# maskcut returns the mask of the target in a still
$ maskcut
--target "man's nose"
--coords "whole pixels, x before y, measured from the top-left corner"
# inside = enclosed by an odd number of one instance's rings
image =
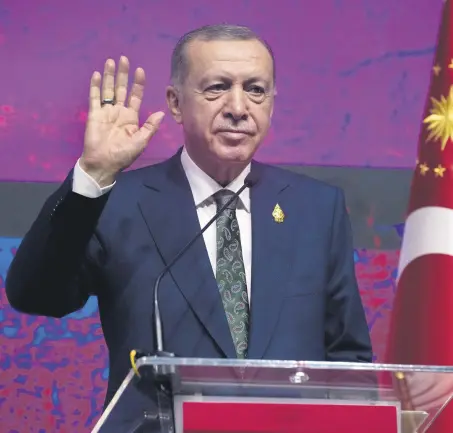
[[[247,102],[247,98],[244,91],[243,87],[232,87],[228,93],[227,97],[227,101],[225,105],[224,113],[225,117],[230,118],[235,121],[246,120],[248,116]]]

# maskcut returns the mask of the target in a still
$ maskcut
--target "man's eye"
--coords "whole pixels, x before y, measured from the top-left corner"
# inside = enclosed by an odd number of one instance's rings
[[[252,86],[247,90],[251,93],[255,95],[262,95],[266,92],[265,91],[262,87],[258,86]]]
[[[224,91],[226,88],[225,84],[220,84],[220,83],[208,87],[207,90],[209,92],[214,92],[212,93]]]

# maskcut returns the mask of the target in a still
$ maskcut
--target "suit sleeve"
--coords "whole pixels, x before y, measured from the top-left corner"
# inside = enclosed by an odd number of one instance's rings
[[[327,360],[332,361],[357,362],[372,362],[372,349],[369,332],[355,274],[353,243],[351,226],[345,203],[344,195],[341,190],[337,190],[335,209],[333,218],[330,261],[329,268],[329,280],[327,290],[327,303],[325,333],[327,356]]]
[[[89,198],[73,192],[72,187],[73,176],[72,171],[57,191],[48,198],[36,219],[22,241],[7,273],[5,284],[7,298],[11,306],[17,310],[25,313],[55,317],[62,317],[83,307],[90,295],[96,293],[96,265],[88,253],[89,248],[97,252],[93,256],[99,256],[101,245],[95,234],[98,221],[109,195],[105,194],[98,198]]]

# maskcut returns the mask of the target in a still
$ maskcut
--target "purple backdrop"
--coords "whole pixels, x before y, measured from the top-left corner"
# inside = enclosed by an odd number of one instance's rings
[[[0,4],[0,137],[3,152],[0,161],[0,180],[40,181],[61,180],[80,154],[87,101],[89,78],[94,68],[101,68],[106,57],[126,54],[134,67],[143,65],[149,76],[144,112],[164,108],[164,88],[168,81],[170,52],[178,37],[184,32],[199,25],[226,21],[250,25],[264,36],[274,48],[278,64],[278,98],[272,132],[259,155],[261,160],[272,163],[396,167],[412,167],[415,159],[415,146],[442,1],[424,0],[379,0],[285,0],[284,5],[271,0],[240,1],[213,3],[209,1],[129,0],[27,1],[3,0]],[[166,119],[161,132],[140,161],[140,165],[169,156],[181,143],[181,132],[170,119]]]

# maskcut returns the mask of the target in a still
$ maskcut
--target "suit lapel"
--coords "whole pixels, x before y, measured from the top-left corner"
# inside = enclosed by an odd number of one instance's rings
[[[285,207],[281,193],[288,187],[288,183],[281,180],[280,176],[275,175],[272,169],[268,169],[255,162],[252,170],[259,172],[260,181],[251,191],[252,235],[252,273],[251,296],[251,323],[248,354],[250,359],[261,359],[264,355],[276,325],[280,312],[283,295],[283,289],[286,285],[286,279],[289,274],[288,263],[289,265],[288,254],[291,254],[291,231],[288,222],[277,223],[272,216],[275,207],[278,203],[284,211]]]
[[[191,190],[180,161],[180,151],[175,156],[165,163],[160,176],[154,174],[145,181],[145,191],[139,203],[140,209],[150,232],[165,264],[170,263],[183,247],[194,238],[200,230],[200,226]],[[224,353],[226,357],[236,357],[235,350],[219,293],[203,238],[202,235],[172,268],[170,273],[179,289],[207,331]]]

